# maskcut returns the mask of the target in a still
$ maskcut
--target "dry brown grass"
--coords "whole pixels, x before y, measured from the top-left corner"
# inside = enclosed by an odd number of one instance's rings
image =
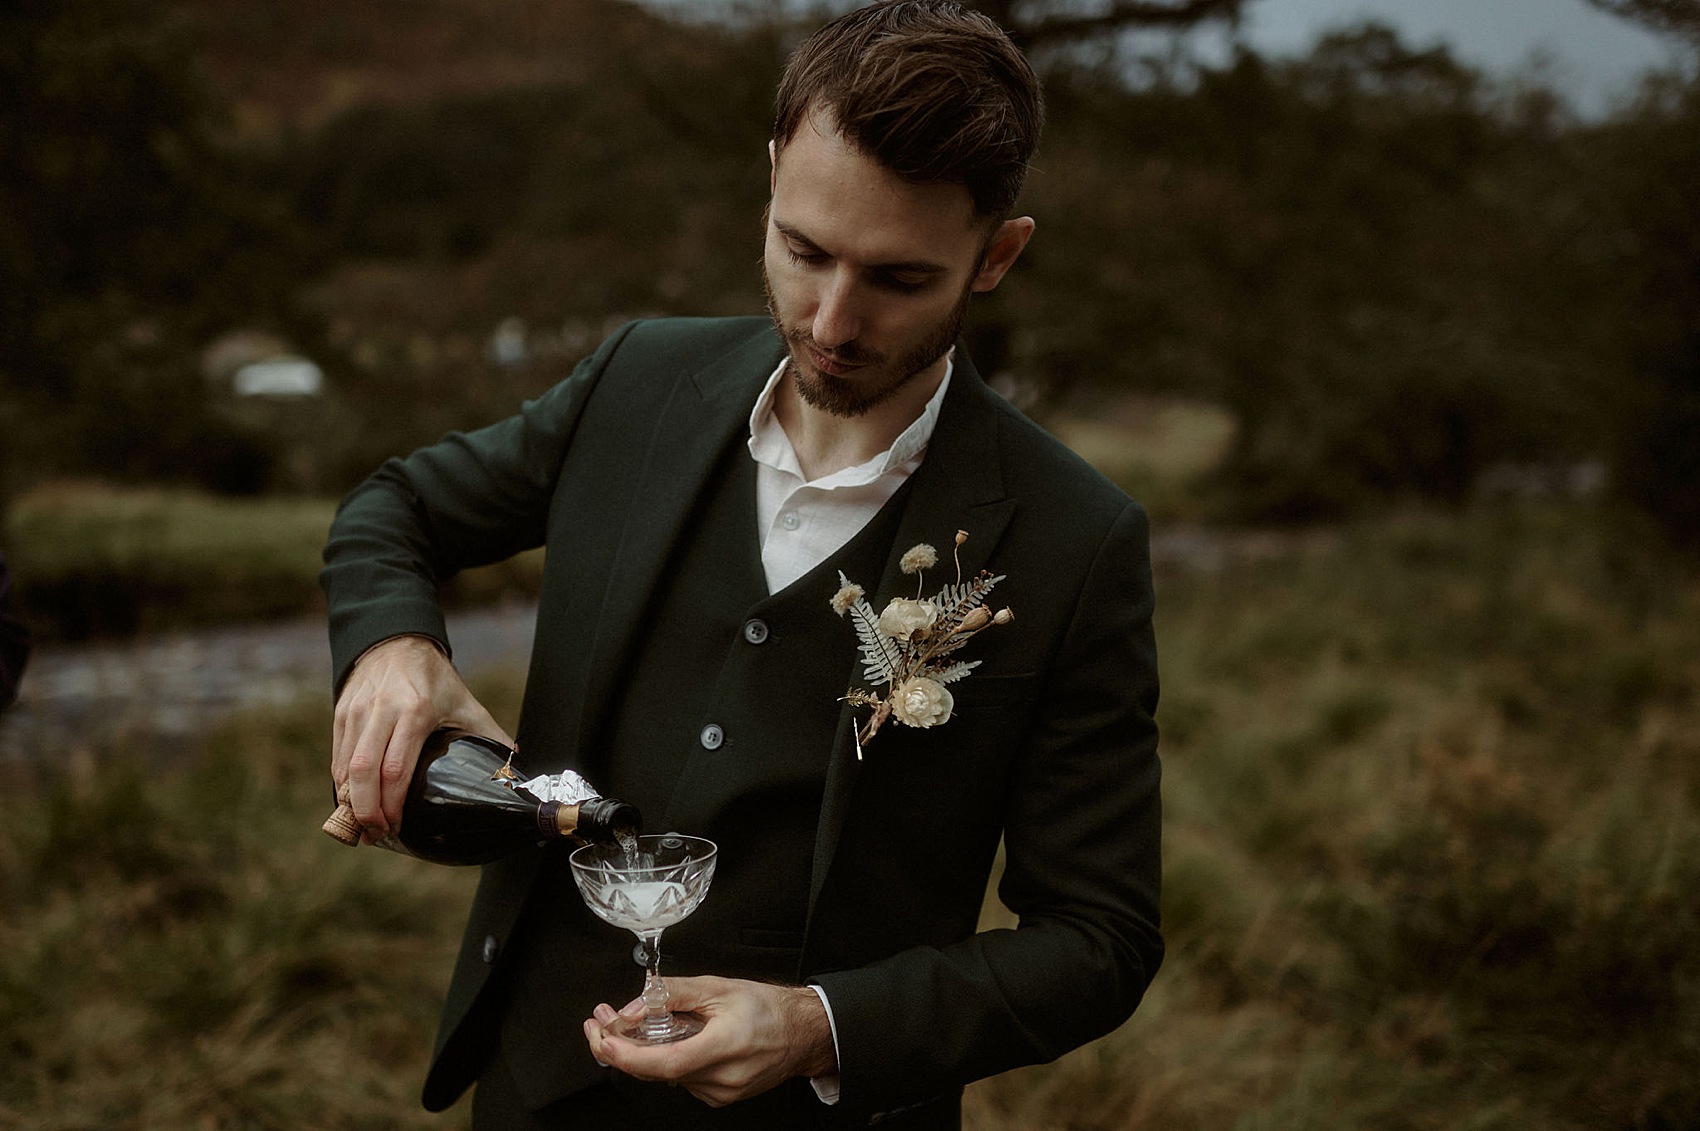
[[[1499,510],[1452,519],[1410,515],[1212,571],[1172,571],[1161,578],[1165,686],[1167,962],[1139,1013],[1122,1029],[1067,1057],[976,1084],[966,1101],[970,1131],[1319,1128],[1372,1131],[1655,1129],[1700,1126],[1700,584],[1596,514]],[[0,1126],[22,1130],[458,1127],[466,1111],[427,1117],[415,1098],[473,875],[365,850],[349,852],[321,836],[328,707],[317,701],[230,720],[170,767],[144,761],[120,739],[79,752],[35,750],[49,774],[6,773],[0,818]],[[510,721],[520,688],[510,676],[477,688]]]

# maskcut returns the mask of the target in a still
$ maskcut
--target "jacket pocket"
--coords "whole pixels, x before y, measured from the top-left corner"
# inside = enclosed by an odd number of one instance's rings
[[[991,707],[998,708],[1028,705],[1037,697],[1039,688],[1039,673],[1005,674],[982,674],[976,671],[949,685],[954,702],[981,708]]]

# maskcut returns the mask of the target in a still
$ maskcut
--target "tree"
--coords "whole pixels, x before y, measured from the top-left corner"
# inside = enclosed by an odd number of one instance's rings
[[[1636,382],[1627,399],[1629,416],[1615,455],[1620,490],[1656,519],[1676,543],[1700,551],[1700,316],[1700,114],[1700,0],[1592,0],[1598,6],[1682,39],[1694,52],[1687,78],[1667,77],[1649,83],[1639,104],[1602,133],[1601,179],[1613,187],[1625,250],[1623,274],[1634,295],[1636,318],[1630,347]]]
[[[1615,238],[1591,197],[1577,134],[1560,114],[1500,98],[1483,79],[1442,50],[1413,50],[1387,29],[1371,26],[1329,36],[1306,59],[1274,63],[1247,51],[1226,65],[1201,65],[1189,79],[1140,87],[1077,71],[1053,83],[1050,132],[1028,190],[1044,233],[1003,288],[1020,317],[1011,369],[1086,399],[1098,388],[1207,397],[1230,409],[1239,426],[1221,482],[1231,514],[1262,519],[1327,517],[1402,496],[1463,500],[1485,468],[1502,461],[1562,463],[1602,455],[1611,438],[1599,427],[1623,376]]]
[[[4,451],[12,466],[111,473],[189,472],[184,453],[212,454],[220,445],[199,428],[205,413],[195,353],[216,331],[245,319],[281,313],[302,266],[285,239],[281,199],[219,143],[220,105],[199,77],[195,41],[188,27],[148,0],[18,0],[0,10],[0,183],[0,402],[8,432]]]
[[[1212,21],[1236,23],[1246,0],[1103,0],[1087,4],[1058,3],[1053,0],[977,0],[972,6],[994,18],[1023,49],[1065,46],[1087,39],[1136,29],[1183,30]]]
[[[1654,29],[1684,38],[1692,45],[1700,48],[1700,0],[1589,0],[1597,7],[1627,19],[1642,23]]]

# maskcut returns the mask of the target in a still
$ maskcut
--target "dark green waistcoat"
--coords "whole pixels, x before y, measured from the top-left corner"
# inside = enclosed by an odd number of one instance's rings
[[[842,550],[777,594],[767,595],[754,514],[755,469],[741,436],[723,456],[646,611],[641,637],[616,681],[619,697],[601,716],[608,721],[581,753],[580,768],[605,794],[631,801],[642,810],[646,832],[674,831],[714,839],[720,849],[715,880],[701,908],[662,937],[663,972],[797,982],[815,841],[828,758],[848,682],[856,673],[857,640],[852,626],[829,606],[843,570],[851,579],[874,582],[887,561],[904,489]],[[590,916],[572,883],[563,850],[551,848],[504,958],[501,1039],[505,1057],[536,1100],[558,1097],[587,1082],[595,1074],[579,1026],[598,1001],[620,1006],[640,992],[643,972],[633,958],[635,938]]]

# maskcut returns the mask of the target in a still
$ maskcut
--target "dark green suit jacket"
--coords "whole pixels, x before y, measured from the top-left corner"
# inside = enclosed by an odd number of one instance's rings
[[[1016,621],[978,637],[966,655],[983,665],[954,687],[956,715],[924,731],[888,724],[857,760],[847,712],[826,760],[826,788],[812,852],[812,885],[799,975],[824,987],[835,1015],[845,1112],[873,1113],[918,1103],[995,1072],[1053,1058],[1116,1027],[1133,1012],[1162,958],[1158,913],[1160,807],[1155,710],[1157,691],[1147,521],[1139,506],[988,389],[961,352],[926,459],[909,484],[882,577],[860,578],[876,608],[914,589],[896,559],[919,541],[942,548],[927,590],[952,579],[948,550],[957,529],[970,531],[963,568],[1005,574],[992,603],[1012,606]],[[436,585],[457,571],[547,544],[537,635],[517,740],[529,756],[590,768],[589,753],[604,748],[614,678],[641,628],[641,612],[718,456],[744,432],[755,397],[783,351],[766,319],[639,321],[620,330],[570,376],[509,420],[391,461],[343,502],[325,553],[337,686],[363,649],[395,633],[423,633],[448,643]],[[478,1060],[466,1022],[516,921],[538,867],[528,854],[486,867],[448,997],[426,1104],[445,1107],[466,1086]],[[1021,918],[1019,929],[974,933],[1000,836],[1007,847],[1000,899]],[[859,664],[843,672],[844,686],[863,685]]]

